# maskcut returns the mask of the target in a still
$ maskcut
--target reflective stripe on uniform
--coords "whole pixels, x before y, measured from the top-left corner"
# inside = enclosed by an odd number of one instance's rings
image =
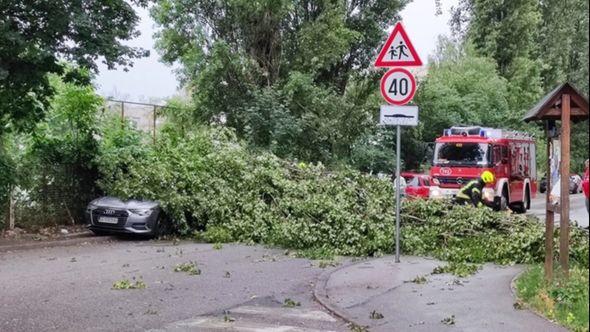
[[[456,196],[457,197],[464,199],[470,199],[470,197],[464,193],[460,191],[460,192],[457,193]]]
[[[474,190],[479,190],[477,187],[473,188],[477,184],[477,180],[473,180],[469,182],[463,187],[462,187],[456,195],[456,197],[469,200],[471,197],[470,195],[466,194],[467,191]]]

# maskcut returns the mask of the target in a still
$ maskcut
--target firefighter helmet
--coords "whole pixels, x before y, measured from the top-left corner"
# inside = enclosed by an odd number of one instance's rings
[[[481,175],[481,179],[485,182],[483,183],[489,184],[494,182],[494,174],[488,170],[485,170]]]

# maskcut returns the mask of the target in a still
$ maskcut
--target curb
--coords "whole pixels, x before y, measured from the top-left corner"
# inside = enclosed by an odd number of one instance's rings
[[[343,269],[357,264],[358,262],[350,262],[339,267],[328,271],[324,271],[318,278],[314,285],[313,292],[313,299],[332,314],[343,320],[347,323],[354,326],[364,327],[367,328],[353,319],[349,317],[347,313],[336,305],[332,303],[329,299],[326,288],[328,280],[330,279],[331,275]],[[363,260],[361,261],[365,262],[373,259]]]
[[[70,246],[85,243],[98,243],[110,241],[114,238],[110,236],[96,236],[89,233],[82,233],[78,233],[67,236],[61,239],[54,240],[33,242],[19,243],[8,244],[4,245],[0,245],[0,253],[7,252],[34,249],[55,247],[62,246]]]

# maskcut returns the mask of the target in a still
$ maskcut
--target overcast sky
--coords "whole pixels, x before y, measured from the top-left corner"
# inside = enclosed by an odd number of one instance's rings
[[[151,51],[150,57],[136,60],[133,67],[127,73],[120,69],[112,71],[107,70],[105,66],[99,66],[100,72],[95,80],[99,93],[104,96],[114,96],[130,101],[148,101],[155,98],[161,99],[175,95],[178,88],[178,84],[172,68],[160,62],[158,54],[154,49],[154,42],[152,36],[155,30],[154,23],[146,9],[137,9],[141,20],[138,28],[141,32],[141,36],[129,42],[129,45],[142,47]],[[457,5],[458,0],[442,0],[442,15],[436,16],[435,0],[413,0],[401,13],[404,25],[424,64],[428,60],[428,56],[434,51],[438,35],[449,33],[448,23],[450,16],[450,8]]]

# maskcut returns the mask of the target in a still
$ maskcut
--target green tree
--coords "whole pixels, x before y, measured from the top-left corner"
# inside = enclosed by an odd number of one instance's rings
[[[539,0],[516,0],[512,1],[496,0],[462,0],[454,12],[451,22],[456,31],[463,31],[463,41],[472,45],[478,55],[493,58],[498,66],[499,74],[508,80],[506,84],[510,97],[508,101],[511,109],[519,115],[524,115],[525,111],[540,97],[543,91],[541,73],[542,62],[538,55],[545,46],[538,44],[539,32],[542,17]]]
[[[543,81],[545,90],[549,90],[566,80],[571,82],[585,94],[588,90],[588,61],[589,5],[587,0],[566,1],[544,0],[541,4],[543,23],[540,28],[539,44],[544,46],[540,56],[543,62]]]
[[[544,45],[540,57],[543,63],[542,72],[544,91],[546,93],[565,81],[573,83],[581,93],[588,97],[589,81],[589,2],[585,0],[566,1],[544,0],[541,4],[543,23],[540,28],[539,45]],[[572,157],[571,161],[572,171],[583,172],[584,160],[588,159],[589,143],[589,129],[588,122],[586,121],[572,126]]]
[[[480,54],[496,59],[500,73],[505,77],[510,71],[516,59],[523,58],[532,59],[537,53],[538,47],[536,43],[537,37],[537,31],[541,18],[539,0],[514,0],[510,1],[498,0],[461,0],[460,4],[453,13],[452,24],[457,31],[463,29],[466,33],[466,37],[475,47]],[[465,21],[469,22],[466,26]]]
[[[139,19],[129,2],[122,0],[100,1],[66,0],[14,1],[2,0],[0,6],[0,133],[14,129],[31,129],[47,108],[49,98],[54,92],[47,77],[48,73],[62,74],[65,64],[63,60],[70,61],[82,67],[96,69],[96,62],[100,57],[110,69],[118,65],[131,66],[131,59],[146,55],[146,51],[124,45],[122,42],[140,34],[135,28]],[[145,5],[147,0],[133,0],[136,5]],[[69,75],[69,80],[75,80],[76,76]]]
[[[550,0],[521,0],[513,1],[491,0],[462,0],[455,11],[451,22],[455,31],[459,33],[463,42],[473,44],[477,53],[484,56],[492,57],[498,65],[500,75],[507,79],[508,101],[515,123],[521,123],[519,118],[538,101],[541,96],[565,81],[569,81],[579,88],[583,94],[588,94],[589,71],[588,41],[589,37],[589,0],[570,0],[566,1]],[[579,171],[588,155],[588,123],[575,124],[572,133],[572,169]]]
[[[166,105],[163,107],[158,107],[155,114],[159,117],[163,117],[165,120],[162,130],[167,131],[173,131],[178,133],[180,137],[184,137],[189,130],[199,123],[194,117],[194,106],[191,100],[176,96],[171,98],[166,101]]]
[[[98,152],[98,143],[97,138],[99,133],[98,118],[103,102],[102,98],[96,94],[91,84],[83,85],[79,83],[64,82],[63,78],[52,73],[48,78],[50,86],[56,92],[49,101],[49,107],[45,118],[37,123],[31,132],[12,132],[3,134],[10,168],[10,181],[1,181],[8,184],[5,193],[12,191],[17,203],[18,217],[17,221],[22,227],[24,222],[30,226],[41,226],[53,223],[63,223],[67,221],[81,221],[85,205],[91,199],[99,194],[95,183],[98,177],[95,159]],[[89,81],[89,74],[87,70],[79,70],[81,81]]]
[[[479,56],[471,49],[449,39],[441,38],[438,53],[434,56],[429,66],[428,74],[419,87],[416,98],[416,102],[421,108],[421,121],[425,124],[423,130],[423,140],[431,142],[442,133],[443,129],[455,125],[479,125],[505,127],[510,127],[514,120],[509,107],[509,96],[506,80],[498,74],[497,68],[493,59]]]
[[[379,105],[375,96],[379,74],[368,70],[384,37],[384,31],[408,1],[331,1],[321,0],[303,1],[285,0],[245,1],[164,0],[152,8],[152,15],[161,28],[157,35],[157,46],[165,62],[182,64],[178,74],[193,96],[196,117],[207,123],[224,122],[254,146],[269,149],[280,156],[327,162],[350,158],[353,144],[363,135],[374,132],[374,116]]]

